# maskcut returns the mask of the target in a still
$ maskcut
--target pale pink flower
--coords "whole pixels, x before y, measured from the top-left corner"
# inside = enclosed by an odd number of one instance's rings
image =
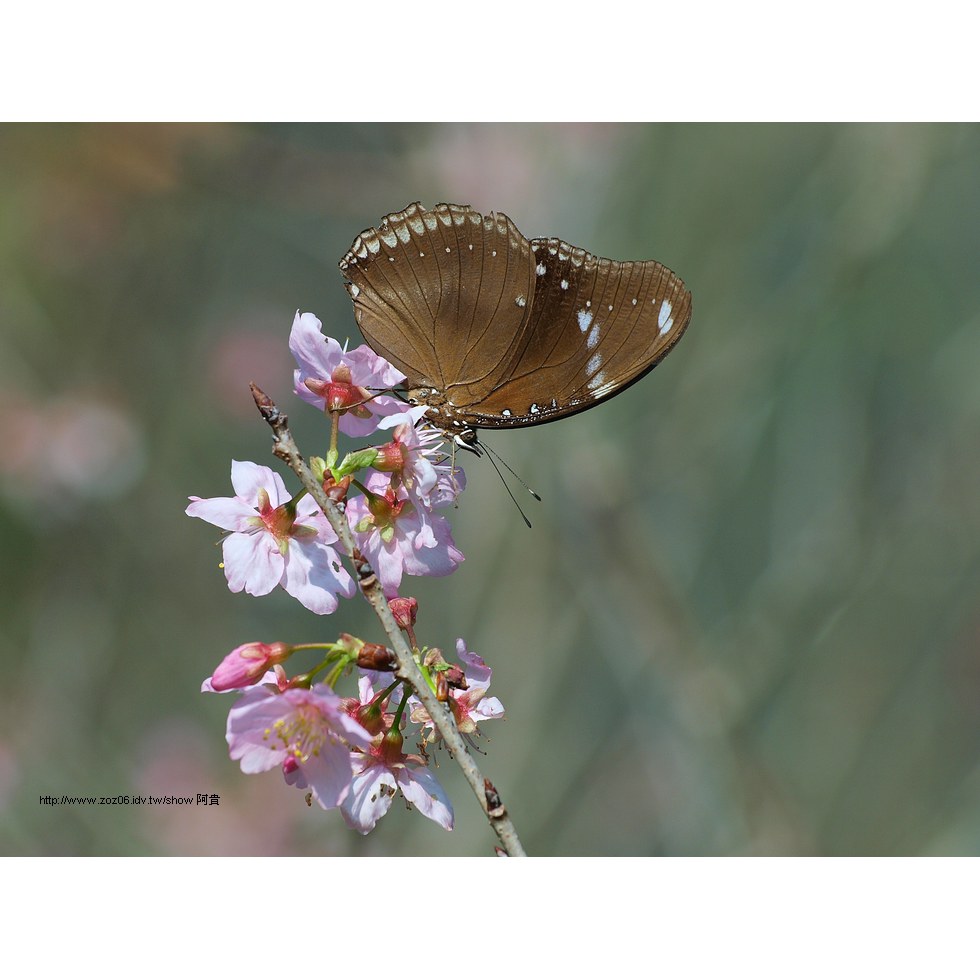
[[[316,614],[329,614],[337,608],[337,594],[350,598],[356,590],[354,581],[343,566],[337,553],[330,545],[338,539],[313,498],[305,496],[293,504],[279,475],[267,467],[250,462],[232,461],[232,480],[236,497],[204,499],[192,496],[185,512],[229,531],[222,544],[225,574],[231,591],[258,596],[268,594],[278,585]]]
[[[340,429],[347,435],[355,438],[368,435],[374,431],[380,418],[403,411],[403,403],[391,395],[375,395],[378,391],[400,384],[406,377],[367,346],[363,345],[352,351],[346,351],[335,339],[323,336],[321,321],[311,313],[296,312],[288,344],[299,366],[294,373],[295,392],[301,399],[324,411],[325,400],[322,394],[314,394],[307,385],[307,381],[328,382],[334,379],[334,374],[342,365],[349,369],[350,384],[360,389],[364,404],[356,411],[347,411],[340,416]]]
[[[389,731],[376,737],[367,752],[355,752],[352,757],[353,776],[350,793],[341,806],[341,812],[349,826],[363,834],[368,834],[390,808],[395,794],[399,792],[424,815],[449,830],[453,829],[454,815],[451,803],[441,786],[427,768],[425,760],[421,756],[405,754],[402,750],[403,738],[398,731]],[[359,701],[362,706],[372,703],[375,695],[369,672],[359,678]],[[384,723],[389,726],[394,722],[392,713],[403,690],[400,686],[393,696],[385,701]]]
[[[361,495],[349,501],[346,513],[359,548],[377,574],[386,598],[396,596],[403,574],[441,576],[450,574],[465,558],[455,546],[448,521],[439,515],[428,513],[424,507],[412,501],[404,489],[394,490],[382,474],[376,473],[367,478],[366,485],[375,494],[370,500]]]
[[[368,834],[389,810],[395,794],[399,792],[425,816],[449,830],[455,825],[452,803],[421,757],[379,747],[368,754],[356,753],[352,758],[353,776],[349,793],[341,804],[341,811],[348,825],[362,834]]]
[[[464,640],[460,638],[456,643],[457,658],[464,666],[466,689],[450,687],[450,700],[447,705],[452,713],[459,731],[470,743],[474,742],[473,736],[479,734],[478,726],[481,722],[504,717],[504,707],[498,698],[486,696],[493,672],[479,656],[467,650]],[[411,703],[411,720],[435,731],[432,720],[421,702],[413,695]]]
[[[344,801],[350,791],[352,778],[351,747],[369,749],[371,742],[369,734],[344,709],[342,701],[326,684],[315,684],[311,689],[292,688],[279,692],[263,685],[249,690],[232,708],[229,714],[226,734],[231,758],[240,761],[242,771],[249,774],[266,771],[280,765],[287,783],[311,791],[312,796],[323,809],[335,808]]]
[[[465,487],[465,474],[460,466],[453,467],[453,457],[444,450],[445,436],[438,430],[424,424],[418,424],[428,410],[428,406],[420,406],[387,417],[378,423],[378,429],[393,429],[392,442],[383,447],[385,454],[373,466],[380,471],[397,473],[412,499],[429,509],[454,503],[458,495]]]

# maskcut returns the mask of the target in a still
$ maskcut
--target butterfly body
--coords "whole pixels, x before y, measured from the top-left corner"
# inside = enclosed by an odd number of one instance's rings
[[[651,370],[677,342],[691,318],[691,295],[679,278],[659,262],[619,262],[599,257],[556,238],[527,240],[505,214],[483,215],[466,206],[442,204],[430,210],[414,203],[358,236],[340,263],[361,332],[372,348],[405,374],[408,401],[429,406],[428,421],[463,445],[477,443],[476,431],[542,424],[582,411],[624,390]]]

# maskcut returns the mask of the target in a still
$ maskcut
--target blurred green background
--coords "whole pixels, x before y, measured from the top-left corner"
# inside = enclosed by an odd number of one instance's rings
[[[453,764],[438,770],[457,807],[451,835],[397,803],[372,835],[362,839],[271,774],[245,777],[227,757],[223,721],[234,698],[199,695],[200,682],[227,651],[246,640],[329,640],[342,630],[381,640],[365,604],[349,602],[330,619],[317,619],[281,591],[260,600],[230,593],[218,567],[217,530],[183,515],[187,495],[228,496],[231,458],[277,465],[246,385],[254,379],[287,410],[307,453],[325,444],[320,417],[291,396],[290,324],[296,308],[317,312],[329,334],[359,340],[336,263],[359,231],[416,199],[506,211],[528,237],[554,235],[616,259],[658,258],[684,278],[694,294],[694,320],[682,343],[650,377],[595,412],[488,440],[545,499],[526,503],[535,528],[527,532],[489,466],[466,460],[469,486],[451,520],[466,562],[451,578],[411,581],[421,605],[419,640],[451,650],[458,635],[492,665],[508,720],[487,725],[485,770],[501,792],[529,851],[538,855],[977,854],[980,844],[980,127],[945,125],[9,125],[0,127],[0,555],[0,848],[5,854],[491,854],[493,838]],[[220,807],[44,807],[39,796],[218,792]]]

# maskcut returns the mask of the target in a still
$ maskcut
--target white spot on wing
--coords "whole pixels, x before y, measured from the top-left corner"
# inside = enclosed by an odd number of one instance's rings
[[[360,288],[355,284],[352,283],[350,287],[350,294],[352,298],[356,299],[360,292]]]
[[[538,405],[535,403],[530,406],[530,414],[535,415],[533,414],[538,414],[540,410]]]
[[[536,267],[536,272],[538,276],[544,275],[547,271],[544,263],[539,263]]]
[[[671,313],[672,308],[671,304],[668,300],[664,300],[661,305],[658,318],[659,330],[661,335],[665,334],[669,331],[673,324]]]
[[[583,333],[588,330],[592,320],[592,313],[584,309],[577,312],[577,316],[580,329]]]
[[[519,295],[515,301],[517,306],[523,308],[526,304],[526,300],[523,295]]]
[[[561,289],[566,290],[567,290],[569,285],[568,280],[564,279],[562,279],[560,283],[560,285]]]
[[[586,340],[587,348],[591,351],[597,344],[599,339],[600,323],[596,322],[592,328]]]
[[[598,371],[601,365],[602,359],[601,353],[597,352],[590,359],[587,365],[587,371],[589,374],[593,374]],[[595,377],[589,382],[589,387],[592,388],[595,381]]]
[[[501,414],[506,417],[510,417],[512,413],[510,409],[503,409]]]

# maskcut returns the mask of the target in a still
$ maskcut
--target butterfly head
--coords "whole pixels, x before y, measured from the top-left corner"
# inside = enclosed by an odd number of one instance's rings
[[[408,390],[405,397],[409,404],[413,406],[427,405],[429,410],[426,414],[426,421],[440,430],[461,448],[473,451],[479,455],[477,433],[465,420],[463,416],[445,393],[430,387],[419,387]]]

